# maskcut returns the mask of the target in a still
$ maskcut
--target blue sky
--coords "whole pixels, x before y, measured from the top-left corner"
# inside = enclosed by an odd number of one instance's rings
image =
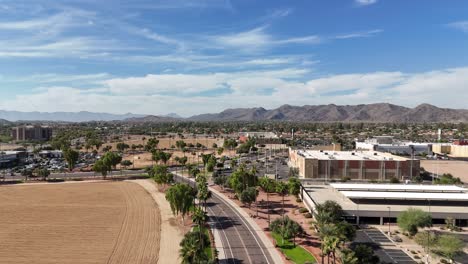
[[[184,116],[239,107],[277,107],[283,104],[301,105],[310,104],[351,104],[387,102],[408,106],[430,103],[443,107],[466,108],[468,82],[468,2],[461,0],[444,1],[432,0],[321,0],[285,1],[223,0],[138,0],[132,1],[54,0],[0,0],[0,109],[31,111],[94,111],[118,113],[162,114],[176,112]]]

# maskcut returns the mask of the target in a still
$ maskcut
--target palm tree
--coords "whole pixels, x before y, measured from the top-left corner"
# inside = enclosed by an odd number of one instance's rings
[[[268,221],[269,225],[271,223],[270,218],[270,214],[269,209],[270,211],[269,193],[274,191],[275,187],[275,182],[271,179],[267,177],[264,177],[259,179],[261,188],[265,191],[267,195],[267,199],[268,209],[267,208]]]
[[[204,225],[207,221],[208,217],[206,212],[200,208],[195,208],[192,216],[192,220],[198,227],[199,225],[200,231]]]
[[[203,247],[200,247],[202,240],[201,242],[200,235],[195,232],[188,232],[180,244],[180,256],[182,259],[182,264],[186,264],[203,263],[208,260],[208,258],[205,253]]]
[[[288,190],[288,185],[283,182],[277,182],[275,188],[276,192],[282,196],[282,214],[284,217],[284,196],[287,194]]]

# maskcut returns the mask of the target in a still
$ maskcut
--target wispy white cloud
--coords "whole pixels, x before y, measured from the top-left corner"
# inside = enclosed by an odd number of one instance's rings
[[[466,21],[461,21],[450,23],[448,25],[453,28],[460,30],[466,33],[468,33],[468,20]]]
[[[372,37],[376,35],[384,31],[381,29],[376,29],[374,30],[365,31],[350,33],[341,35],[337,35],[333,38],[338,39],[348,39],[355,38]]]
[[[377,3],[377,0],[355,0],[355,2],[359,5],[363,6],[375,4]]]
[[[253,28],[252,30],[229,34],[214,36],[210,37],[214,42],[219,44],[223,48],[232,48],[239,49],[243,51],[258,51],[267,48],[280,45],[293,44],[317,44],[321,42],[321,38],[315,35],[295,37],[285,38],[276,38],[272,35],[266,32],[266,26]]]

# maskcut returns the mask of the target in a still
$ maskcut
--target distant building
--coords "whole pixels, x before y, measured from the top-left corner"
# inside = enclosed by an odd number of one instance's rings
[[[5,168],[9,168],[17,165],[23,160],[27,157],[27,152],[23,151],[0,151],[0,167],[1,169]]]
[[[332,151],[294,150],[290,149],[289,157],[291,166],[299,169],[299,177],[304,179],[325,180],[325,181],[338,180],[347,177],[353,180],[359,180],[363,181],[378,180],[382,181],[389,180],[393,178],[402,179],[411,179],[415,176],[419,175],[420,165],[419,160],[413,160],[385,153],[372,151],[361,152],[341,151]]]
[[[359,151],[373,151],[386,152],[391,153],[397,155],[418,155],[425,154],[429,155],[432,154],[432,143],[423,143],[405,142],[394,140],[394,138],[389,136],[380,136],[362,141],[356,141],[355,149]]]
[[[27,141],[31,140],[40,141],[45,141],[49,140],[52,136],[52,130],[50,127],[44,126],[34,125],[36,126],[20,126],[12,128],[11,133],[11,137],[12,137],[14,141]]]
[[[452,157],[461,158],[468,158],[468,146],[467,141],[462,140],[461,142],[457,140],[452,143],[446,143],[434,144],[433,148],[433,152],[437,154],[444,155],[448,155]]]

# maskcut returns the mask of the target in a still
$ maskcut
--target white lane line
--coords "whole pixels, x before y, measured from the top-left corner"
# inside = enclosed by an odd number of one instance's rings
[[[235,225],[233,221],[230,217],[221,206],[217,205],[216,205],[223,213],[230,222],[231,222],[232,226],[238,235],[239,238],[242,245],[242,247],[246,253],[247,257],[249,261],[249,263],[253,263],[251,259],[250,255],[239,231]]]
[[[232,206],[223,200],[224,199],[218,196],[218,195],[213,193],[215,195],[220,199],[229,207],[230,207],[235,214],[239,216],[240,220],[242,221],[254,238],[257,244],[261,250],[268,264],[270,264],[270,263],[266,254],[263,248],[255,235],[252,231],[250,226],[237,211],[237,209],[232,207]]]
[[[215,226],[220,226],[219,220],[217,218],[214,214],[212,209],[210,208],[207,209],[212,212],[210,213],[215,220],[217,222],[212,224],[214,225],[210,227],[212,229],[215,242],[216,249],[218,250],[218,258],[221,260],[227,259],[223,241],[221,237],[221,232],[224,232],[224,236],[226,237],[224,230],[221,230],[221,231]],[[230,247],[228,244],[228,248],[230,249]],[[231,257],[232,255],[232,249],[231,251]]]

